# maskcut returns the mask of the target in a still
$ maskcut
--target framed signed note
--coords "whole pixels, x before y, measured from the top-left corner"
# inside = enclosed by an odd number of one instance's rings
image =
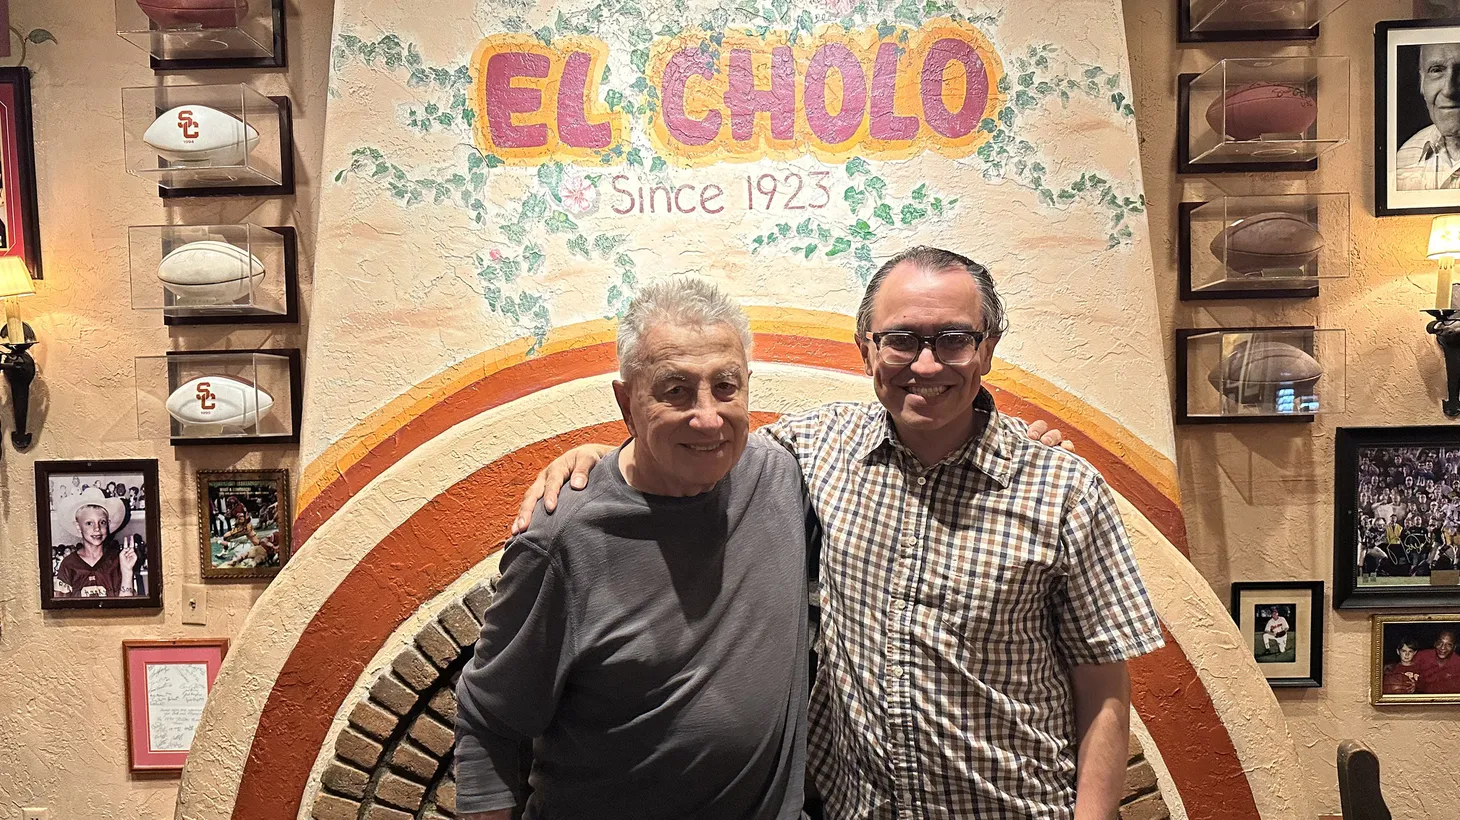
[[[124,641],[124,673],[126,684],[130,767],[132,771],[181,771],[206,701],[227,649],[227,639],[201,639],[168,641]]]

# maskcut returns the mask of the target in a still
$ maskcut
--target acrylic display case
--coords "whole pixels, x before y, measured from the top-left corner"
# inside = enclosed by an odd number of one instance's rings
[[[185,351],[137,358],[135,362],[139,437],[145,440],[170,439],[174,446],[214,444],[298,444],[302,405],[302,368],[298,349],[273,349],[269,350]]]
[[[1249,327],[1176,330],[1177,375],[1176,423],[1311,422],[1315,413],[1342,411],[1345,394],[1345,331],[1306,327]]]
[[[1348,0],[1178,0],[1178,41],[1184,43],[1196,43],[1238,41],[1315,40],[1319,36],[1319,23]]]
[[[293,227],[265,228],[249,224],[220,225],[170,225],[136,226],[129,229],[129,256],[132,309],[161,312],[168,325],[293,323],[298,321],[297,235]]]
[[[126,87],[122,93],[126,166],[130,174],[157,182],[162,197],[235,196],[280,196],[294,193],[294,179],[291,108],[287,97],[268,97],[243,84]]]
[[[1345,192],[1249,196],[1224,196],[1208,202],[1188,202],[1180,204],[1178,224],[1178,270],[1182,300],[1269,298],[1305,298],[1318,296],[1320,279],[1342,279],[1350,274],[1350,195]]]
[[[1205,174],[1317,170],[1317,157],[1349,141],[1350,67],[1348,57],[1266,57],[1222,60],[1201,74],[1182,74],[1178,80],[1178,172]]]
[[[117,34],[151,55],[151,68],[158,71],[222,68],[284,68],[287,64],[285,0],[216,0],[203,4],[173,0],[115,0]]]

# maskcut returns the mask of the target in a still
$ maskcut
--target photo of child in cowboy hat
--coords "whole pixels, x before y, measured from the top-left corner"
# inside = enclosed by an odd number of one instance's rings
[[[37,462],[37,488],[42,557],[43,606],[160,606],[157,564],[160,559],[156,522],[150,522],[144,499],[155,479],[149,470],[132,471],[118,468],[143,462]]]

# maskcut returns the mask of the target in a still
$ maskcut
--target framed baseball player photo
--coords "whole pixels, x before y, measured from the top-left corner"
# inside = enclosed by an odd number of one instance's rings
[[[1322,687],[1324,585],[1322,581],[1274,581],[1270,582],[1233,582],[1231,593],[1232,616],[1247,643],[1255,661],[1272,687]]]
[[[1445,426],[1338,428],[1335,437],[1334,607],[1339,609],[1414,606],[1435,608],[1460,606],[1460,458],[1460,428]]]
[[[1414,214],[1460,213],[1460,71],[1460,19],[1384,21],[1375,28],[1375,213],[1379,216]]]
[[[287,470],[261,471],[199,471],[197,479],[201,576],[205,579],[251,579],[270,578],[277,574],[292,554],[290,534],[289,479]]]
[[[42,609],[155,608],[162,607],[161,541],[159,517],[158,466],[157,460],[98,460],[94,461],[43,461],[35,463],[38,548]]]
[[[1445,614],[1377,615],[1372,617],[1371,674],[1371,703],[1378,705],[1395,705],[1460,704],[1460,658],[1455,655],[1457,638],[1460,634],[1460,613]]]

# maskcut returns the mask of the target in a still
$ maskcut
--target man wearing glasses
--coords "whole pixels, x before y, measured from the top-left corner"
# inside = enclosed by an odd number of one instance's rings
[[[1125,661],[1163,645],[1159,624],[1146,595],[1111,492],[1091,465],[1067,452],[1031,441],[1026,423],[998,412],[982,383],[1008,321],[987,269],[950,251],[918,246],[891,259],[871,278],[859,310],[856,341],[880,404],[833,403],[761,428],[796,456],[822,527],[820,660],[811,700],[810,770],[830,818],[976,817],[1109,818],[1121,797],[1128,746],[1129,677]],[[523,521],[540,495],[550,511],[565,477],[583,487],[578,471],[598,447],[567,453],[541,475],[524,504]]]

